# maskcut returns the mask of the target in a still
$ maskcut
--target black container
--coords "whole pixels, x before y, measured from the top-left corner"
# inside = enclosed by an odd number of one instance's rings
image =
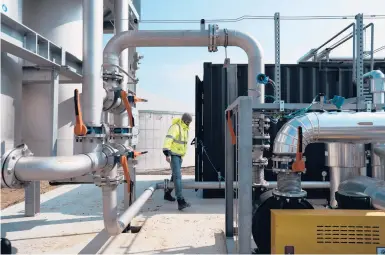
[[[198,145],[196,149],[196,181],[218,181],[218,176],[215,169],[221,172],[221,176],[225,177],[225,145],[224,141],[225,135],[225,110],[227,106],[227,91],[226,70],[221,64],[203,63],[204,70],[203,81],[196,77],[196,124],[196,136],[203,144],[214,166],[210,162],[207,157],[202,151],[202,147]],[[288,103],[310,103],[318,93],[323,93],[329,98],[338,95],[347,98],[356,97],[356,87],[352,81],[352,65],[347,63],[317,63],[310,62],[297,64],[281,64],[281,99]],[[307,146],[305,151],[307,172],[302,178],[303,181],[322,181],[322,171],[330,172],[325,165],[325,144],[312,144]],[[247,64],[237,64],[238,96],[247,96]],[[308,198],[322,198],[329,197],[329,189],[313,189],[308,191]],[[224,190],[203,190],[203,198],[224,198]],[[276,134],[284,122],[280,122],[271,126],[269,132],[273,142]],[[274,64],[266,64],[265,69],[265,74],[274,80]],[[265,179],[269,181],[276,181],[276,175],[269,171],[265,171]],[[377,62],[374,67],[385,72],[385,62]],[[273,96],[273,88],[267,84],[265,94]],[[265,157],[271,157],[271,151],[265,151]],[[369,63],[364,68],[365,72],[369,71]],[[266,103],[273,102],[268,97]],[[271,169],[271,159],[267,169]],[[371,169],[369,164],[368,171],[370,176]],[[328,181],[328,174],[326,180]]]

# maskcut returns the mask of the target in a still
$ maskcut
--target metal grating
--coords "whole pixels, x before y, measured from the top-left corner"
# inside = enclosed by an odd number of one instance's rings
[[[380,244],[380,226],[369,226],[347,225],[340,225],[342,226],[334,225],[318,225],[316,228],[317,235],[316,240],[317,243],[334,244]]]

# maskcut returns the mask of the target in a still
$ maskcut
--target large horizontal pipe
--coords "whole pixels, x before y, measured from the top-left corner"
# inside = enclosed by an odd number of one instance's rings
[[[225,182],[201,182],[185,181],[183,182],[182,183],[182,188],[185,189],[225,189]],[[330,183],[325,181],[326,182],[316,181],[304,181],[306,182],[301,182],[301,187],[305,189],[330,188]],[[268,182],[268,186],[266,187],[272,188],[276,188],[277,186],[277,182]],[[164,189],[165,183],[159,183],[155,186],[159,189]],[[174,183],[171,182],[167,184],[167,188],[174,189]],[[234,182],[233,185],[234,188],[238,188],[238,182]]]
[[[353,178],[352,178],[343,182],[339,185],[338,191],[351,193],[364,194],[371,197],[373,207],[380,210],[385,210],[385,181],[374,178],[372,178],[365,176],[358,176]]]
[[[130,47],[206,47],[210,45],[211,41],[209,30],[186,30],[164,31],[128,31],[120,33],[111,38],[104,50],[104,64],[107,66],[119,65],[119,57],[122,51]],[[247,34],[234,30],[223,30],[218,30],[216,40],[216,46],[236,46],[242,48],[246,53],[248,57],[248,82],[249,96],[257,95],[260,103],[264,103],[264,86],[257,86],[256,78],[259,73],[264,73],[263,52],[259,42]]]
[[[20,158],[15,165],[15,174],[18,180],[23,181],[41,181],[58,180],[80,176],[93,171],[97,171],[106,166],[107,162],[107,156],[102,152],[96,152],[94,153],[82,154],[71,156],[43,157],[28,156]]]
[[[298,128],[301,125],[303,134],[303,151],[308,144],[319,142],[365,143],[378,142],[385,142],[385,112],[350,112],[328,112],[320,113],[314,112],[305,114],[294,118],[286,123],[277,134],[274,143],[273,154],[295,154],[297,150]]]

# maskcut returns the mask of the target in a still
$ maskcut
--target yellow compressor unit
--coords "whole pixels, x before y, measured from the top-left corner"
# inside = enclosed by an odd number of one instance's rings
[[[371,210],[333,210],[321,209],[319,210],[271,210],[271,254],[385,254],[385,211]]]

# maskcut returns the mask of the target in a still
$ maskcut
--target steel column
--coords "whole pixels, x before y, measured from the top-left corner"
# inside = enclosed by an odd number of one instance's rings
[[[234,187],[233,183],[234,179],[234,146],[231,141],[230,131],[226,122],[225,123],[225,182],[226,186],[225,193],[225,208],[226,206],[225,215],[225,231],[226,237],[233,237],[234,233],[234,227],[233,223],[234,219]],[[231,104],[236,98],[237,92],[234,88],[236,88],[237,80],[237,65],[230,65],[227,68],[226,76],[227,74],[227,106]]]
[[[239,218],[238,229],[238,254],[250,254],[251,249],[252,217],[252,159],[252,139],[250,139],[252,136],[252,97],[243,97],[239,99],[238,116],[238,151],[238,166],[237,166],[239,173],[238,179],[239,185],[239,195],[238,199],[239,203],[239,213],[238,220]]]
[[[356,76],[357,96],[357,100],[359,103],[360,99],[360,98],[364,97],[364,88],[363,77],[364,73],[363,58],[363,14],[361,13],[356,15],[356,40],[357,38],[356,45],[357,54],[356,65]]]
[[[275,13],[274,17],[275,27],[274,25],[275,45],[275,76],[274,80],[275,84],[274,97],[275,95],[275,101],[280,101],[281,99],[281,93],[280,80],[281,76],[280,69],[281,69],[280,62],[280,15],[279,13]]]
[[[51,108],[52,106],[51,121],[52,125],[51,130],[51,156],[57,156],[57,147],[58,117],[58,113],[59,79],[59,75],[58,71],[54,68],[51,72],[51,87],[50,85],[51,92],[50,97],[51,95]],[[32,217],[36,214],[40,212],[40,181],[34,181],[29,184],[25,189],[25,216]]]

